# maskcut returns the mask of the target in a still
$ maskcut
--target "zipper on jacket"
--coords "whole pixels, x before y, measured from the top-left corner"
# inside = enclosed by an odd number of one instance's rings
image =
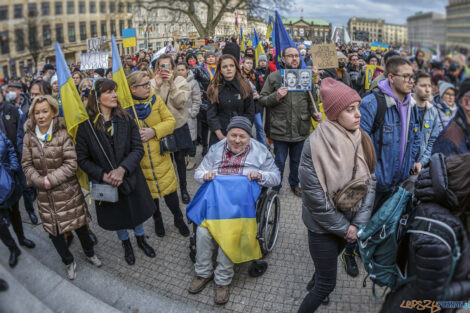
[[[159,197],[160,198],[162,197],[158,183],[155,171],[154,172],[153,162],[152,160],[150,148],[149,141],[146,142],[147,146],[149,159],[152,172],[156,186]],[[143,121],[142,120],[142,124],[147,127],[148,127],[148,124]]]

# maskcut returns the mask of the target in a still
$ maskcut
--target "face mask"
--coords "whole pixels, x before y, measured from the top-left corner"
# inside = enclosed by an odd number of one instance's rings
[[[345,66],[345,62],[339,62],[338,64],[339,68],[344,68]]]
[[[6,99],[11,102],[12,101],[16,100],[17,94],[16,96],[16,92],[12,91],[9,91],[6,96]]]
[[[192,59],[194,60],[190,60],[189,59],[188,64],[192,67],[196,65],[196,60]]]
[[[306,54],[306,50],[305,49],[301,49],[300,52],[302,56],[305,56]]]

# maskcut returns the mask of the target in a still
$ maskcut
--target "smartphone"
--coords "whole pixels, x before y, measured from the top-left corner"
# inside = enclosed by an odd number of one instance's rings
[[[168,63],[162,63],[160,66],[161,69],[164,70],[169,70],[171,69],[171,65]]]

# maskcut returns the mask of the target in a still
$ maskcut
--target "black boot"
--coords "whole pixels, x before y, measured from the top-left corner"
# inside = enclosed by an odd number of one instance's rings
[[[207,154],[208,150],[208,146],[203,146],[202,153],[202,157],[203,157]]]
[[[156,256],[154,249],[149,245],[148,244],[145,239],[145,238],[144,234],[143,236],[136,236],[136,238],[138,246],[148,257],[153,258]]]
[[[32,224],[37,225],[38,223],[38,219],[35,213],[33,212],[35,211],[30,211],[32,212],[28,212],[28,214],[32,223]]]
[[[348,275],[352,277],[354,277],[358,276],[359,272],[357,264],[355,260],[355,257],[353,253],[351,254],[344,252],[341,257],[341,260],[345,267],[345,269]]]
[[[19,239],[19,244],[22,246],[24,246],[31,249],[34,248],[35,248],[35,243],[32,241],[23,237],[22,239]]]
[[[0,292],[8,290],[8,286],[9,287],[7,282],[5,280],[1,279],[0,280]]]
[[[181,187],[181,194],[182,202],[185,204],[189,204],[189,203],[191,200],[191,198],[186,188],[187,187]]]
[[[129,265],[133,265],[135,262],[135,258],[133,250],[131,243],[129,239],[122,241],[122,245],[124,249],[125,257],[125,259],[128,264]]]
[[[154,213],[153,217],[155,226],[155,232],[158,237],[164,237],[165,235],[165,230],[162,218],[161,212],[158,210]]]
[[[9,265],[12,269],[13,268],[17,265],[18,261],[18,258],[21,253],[21,250],[17,247],[14,248],[10,250]]]
[[[182,217],[174,220],[174,224],[178,229],[181,235],[185,237],[188,237],[190,234],[190,232],[183,218]]]

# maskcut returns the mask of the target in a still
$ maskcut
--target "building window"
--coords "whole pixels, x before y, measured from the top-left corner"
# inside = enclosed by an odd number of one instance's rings
[[[91,37],[94,38],[92,37],[97,37],[97,25],[95,21],[91,21],[93,22],[90,22],[90,27]]]
[[[8,18],[8,6],[0,6],[0,20],[7,20]]]
[[[106,2],[102,1],[100,3],[100,13],[106,13]]]
[[[42,2],[41,5],[41,11],[43,16],[48,16],[50,13],[50,3],[48,2]]]
[[[71,42],[75,42],[76,38],[75,31],[75,23],[68,23],[68,41]]]
[[[115,13],[115,2],[113,1],[112,0],[109,4],[109,9],[110,13]]]
[[[80,40],[84,41],[84,39],[85,41],[87,37],[86,34],[86,22],[80,22],[79,25],[80,36]]]
[[[8,32],[6,31],[2,32],[0,32],[0,50],[1,54],[7,54],[11,51],[9,49],[9,45]]]
[[[80,14],[84,14],[85,12],[85,1],[80,1],[79,4],[79,12]]]
[[[131,2],[127,2],[127,13],[132,13],[132,6]]]
[[[130,18],[128,21],[128,28],[132,28],[132,21]]]
[[[122,2],[119,2],[118,5],[118,13],[123,13],[124,11],[124,6]]]
[[[90,1],[89,4],[89,9],[90,13],[96,13],[96,2],[94,1]]]
[[[124,22],[125,21],[121,20],[119,22],[119,36],[122,36],[122,31],[124,28]]]
[[[51,37],[51,30],[50,25],[43,25],[43,42],[44,46],[48,46],[51,45],[52,42]]]
[[[62,13],[62,2],[55,2],[55,15],[61,15]]]
[[[24,33],[22,29],[15,29],[16,48],[16,51],[21,52],[19,51],[23,51],[25,47],[24,44]]]
[[[67,14],[74,14],[74,1],[68,1],[67,4]]]
[[[101,21],[101,36],[107,36],[107,32],[106,21]]]
[[[116,36],[116,27],[115,20],[111,20],[110,22],[110,26],[111,34],[115,36]]]
[[[58,23],[60,24],[56,24],[55,28],[56,32],[56,39],[59,43],[63,43],[64,42],[63,29],[63,24]]]
[[[28,16],[31,17],[36,17],[38,12],[37,9],[37,4],[35,3],[29,3],[28,6]]]
[[[15,4],[14,7],[14,18],[21,18],[23,17],[22,10],[23,9],[22,4]]]

